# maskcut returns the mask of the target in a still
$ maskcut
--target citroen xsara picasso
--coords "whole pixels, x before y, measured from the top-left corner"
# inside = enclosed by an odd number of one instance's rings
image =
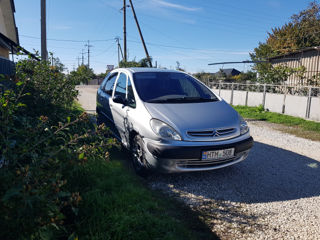
[[[120,68],[110,72],[101,85],[97,93],[97,106],[98,122],[105,122],[115,136],[132,154],[133,165],[137,173],[144,175],[152,169],[156,169],[163,172],[178,172],[211,170],[229,166],[246,159],[254,141],[250,135],[248,125],[234,109],[202,83],[186,73],[177,71],[152,68]]]

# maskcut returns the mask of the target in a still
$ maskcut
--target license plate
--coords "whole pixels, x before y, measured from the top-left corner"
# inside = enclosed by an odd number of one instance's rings
[[[202,160],[219,160],[231,158],[234,156],[234,148],[230,148],[230,149],[217,150],[213,151],[206,151],[202,152]]]

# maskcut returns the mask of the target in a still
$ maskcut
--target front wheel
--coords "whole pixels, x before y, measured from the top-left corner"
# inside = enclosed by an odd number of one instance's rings
[[[145,152],[144,147],[143,140],[140,135],[136,135],[133,139],[132,141],[131,148],[131,152],[132,164],[134,169],[137,174],[143,177],[145,177],[151,174],[151,167],[145,157]]]

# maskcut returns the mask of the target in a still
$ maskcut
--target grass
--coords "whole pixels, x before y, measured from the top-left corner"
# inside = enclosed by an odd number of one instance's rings
[[[302,137],[314,140],[320,141],[320,122],[316,122],[307,120],[297,117],[290,116],[282,114],[265,111],[262,106],[258,107],[236,106],[232,106],[237,110],[241,116],[248,119],[252,119],[264,121],[280,124],[286,126],[285,128],[280,128],[280,130]]]
[[[76,235],[81,239],[186,239],[217,239],[205,224],[200,221],[196,213],[192,211],[179,202],[147,188],[142,180],[132,173],[128,167],[118,158],[126,158],[125,154],[121,154],[114,150],[111,158],[115,160],[107,162],[92,161],[83,167],[79,167],[76,171],[72,172],[68,181],[72,189],[79,192],[82,197],[82,201],[77,218]]]

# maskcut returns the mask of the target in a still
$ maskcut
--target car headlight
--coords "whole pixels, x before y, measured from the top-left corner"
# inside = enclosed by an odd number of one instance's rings
[[[240,133],[241,135],[246,134],[249,130],[249,128],[247,123],[241,116],[240,121]]]
[[[178,140],[180,141],[181,140],[181,136],[178,134],[176,130],[175,130],[167,124],[159,120],[155,119],[151,119],[150,124],[152,129],[156,134],[165,139]]]

